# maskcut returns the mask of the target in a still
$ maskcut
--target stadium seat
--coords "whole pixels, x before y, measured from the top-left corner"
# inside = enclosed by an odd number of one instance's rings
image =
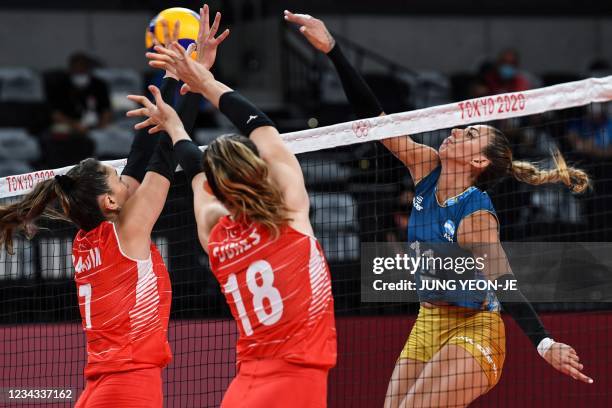
[[[437,105],[446,104],[451,101],[451,82],[448,77],[438,72],[430,71],[425,71],[417,73],[413,90],[413,101],[414,107],[418,109]]]
[[[34,278],[35,269],[34,254],[35,251],[32,250],[33,243],[20,238],[15,238],[13,242],[13,248],[14,254],[12,255],[5,251],[0,251],[0,281],[11,279],[30,279]]]
[[[354,261],[359,259],[360,251],[360,242],[358,234],[348,232],[339,232],[315,229],[315,235],[323,248],[325,252],[326,257],[329,262],[339,262]]]
[[[0,177],[3,177],[12,175],[16,175],[33,172],[34,170],[27,162],[15,160],[6,160],[2,159],[4,160],[0,160]]]
[[[330,229],[334,231],[347,232],[358,231],[357,208],[357,204],[354,199],[350,194],[336,193],[317,193],[310,196],[310,203],[312,212],[311,219],[314,228],[318,230],[326,230]]]
[[[98,158],[121,158],[126,157],[129,152],[134,135],[134,131],[132,129],[116,126],[111,126],[104,129],[95,129],[90,131],[89,135],[96,145],[94,153]]]
[[[337,183],[342,184],[346,183],[352,174],[350,167],[340,165],[338,162],[323,158],[318,158],[310,157],[308,158],[301,158],[300,163],[305,181],[307,186],[311,187],[316,184],[333,183]]]
[[[34,138],[28,134],[26,130],[21,128],[0,128],[0,159],[4,159],[22,161],[34,161],[40,159],[40,147]]]
[[[123,112],[134,108],[135,104],[125,97],[129,94],[142,94],[142,79],[140,75],[137,71],[129,69],[111,68],[99,68],[94,71],[95,75],[106,82],[109,88],[112,109],[116,112]]]
[[[0,102],[42,102],[44,99],[42,80],[38,73],[28,68],[0,68]]]

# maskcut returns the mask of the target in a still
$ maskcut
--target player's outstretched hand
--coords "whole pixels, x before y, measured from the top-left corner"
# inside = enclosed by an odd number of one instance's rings
[[[555,342],[544,355],[544,359],[557,370],[579,381],[587,383],[593,383],[593,379],[587,376],[582,373],[583,367],[575,350],[567,344]]]
[[[181,89],[181,95],[190,92],[202,93],[206,83],[209,83],[212,79],[214,82],[214,77],[204,65],[195,61],[189,56],[192,49],[191,45],[187,51],[177,42],[173,42],[169,48],[165,48],[158,46],[153,47],[156,52],[147,52],[146,57],[150,60],[149,65],[153,67],[168,70],[176,74],[178,78],[185,83]]]
[[[336,42],[322,21],[306,14],[295,14],[285,9],[284,14],[285,20],[300,26],[299,30],[310,43],[313,46],[320,51],[327,54],[334,46]]]
[[[216,57],[218,46],[228,37],[230,33],[229,29],[224,30],[219,36],[215,37],[219,28],[221,20],[221,13],[217,11],[212,26],[210,25],[209,6],[205,3],[200,10],[200,26],[196,43],[197,56],[196,61],[203,65],[206,69],[210,70],[214,64]]]
[[[135,125],[135,129],[139,129],[151,127],[148,132],[151,134],[164,130],[171,136],[183,128],[182,122],[174,109],[163,101],[160,90],[155,86],[151,85],[148,88],[156,100],[154,105],[147,97],[136,95],[129,95],[128,98],[134,102],[138,103],[144,107],[136,109],[127,112],[127,116],[132,117],[146,117],[146,119]]]
[[[165,19],[160,22],[162,28],[163,42],[164,43],[160,43],[155,36],[153,36],[153,46],[159,45],[163,47],[169,47],[173,42],[178,40],[179,36],[180,28],[180,21],[176,21],[171,32],[167,19],[166,21]],[[179,80],[173,72],[166,71],[165,76],[173,78]]]

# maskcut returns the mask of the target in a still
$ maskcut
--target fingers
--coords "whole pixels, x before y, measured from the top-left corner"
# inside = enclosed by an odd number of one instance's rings
[[[138,130],[152,126],[155,124],[153,120],[151,118],[147,118],[147,119],[141,122],[134,125],[134,129]]]
[[[170,34],[167,20],[164,19],[160,22],[162,27],[163,44],[166,45],[170,44],[171,42]]]
[[[567,364],[572,367],[580,371],[584,368],[582,364],[572,359],[568,359]]]
[[[184,56],[186,51],[178,41],[174,41],[170,46],[171,50],[175,52],[176,55],[175,58],[180,60],[184,59]]]
[[[200,9],[200,18],[201,24],[205,26],[208,30],[209,24],[209,8],[207,4],[203,4],[205,5]]]
[[[163,129],[160,125],[156,125],[148,130],[149,135],[150,134],[153,134],[163,130]]]
[[[176,20],[174,26],[174,28],[173,33],[171,41],[176,41],[179,39],[180,27],[180,21],[178,20]]]
[[[127,112],[126,115],[126,116],[130,117],[134,117],[149,116],[149,112],[147,108],[137,108],[139,109],[134,109]]]
[[[154,106],[146,97],[139,95],[128,95],[127,98],[132,101],[144,106],[145,108],[150,109],[154,107]]]
[[[218,37],[214,39],[214,45],[217,46],[223,42],[229,35],[231,30],[227,29],[222,33],[218,36]]]
[[[154,68],[160,69],[168,71],[173,72],[171,69],[171,64],[161,61],[151,60],[148,65]]]
[[[166,47],[160,46],[159,45],[153,48],[158,54],[168,56],[172,58],[176,58],[176,52],[169,48],[168,46],[172,44],[172,43],[166,45]]]
[[[220,24],[221,17],[221,13],[219,12],[217,12],[214,19],[213,24],[210,30],[210,36],[213,37],[215,36],[219,28]]]
[[[183,84],[180,90],[180,95],[184,95],[188,93],[189,92],[191,92],[191,88],[187,84]]]
[[[303,25],[307,24],[312,18],[310,15],[300,14],[295,14],[287,10],[284,11],[284,16],[285,20],[294,23],[294,24]]]
[[[157,106],[163,105],[165,103],[162,98],[160,90],[156,86],[152,85],[148,85],[148,90],[150,91],[154,98]]]
[[[583,374],[578,370],[575,368],[571,367],[567,367],[566,371],[565,369],[564,371],[573,378],[578,381],[584,382],[587,383],[593,383],[593,379]]]
[[[186,54],[190,56],[196,49],[197,46],[196,43],[190,43],[186,51]]]

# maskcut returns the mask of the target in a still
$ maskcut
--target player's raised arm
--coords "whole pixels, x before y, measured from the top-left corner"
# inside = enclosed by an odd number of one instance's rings
[[[506,289],[505,281],[514,279],[505,253],[499,240],[498,225],[497,219],[490,213],[481,211],[469,216],[461,223],[458,232],[458,241],[461,246],[471,251],[476,258],[486,259],[486,268],[485,275],[490,280],[496,280],[499,285],[496,295],[504,310],[510,315],[529,338],[540,355],[553,367],[563,373],[577,380],[588,383],[593,383],[592,379],[582,373],[583,367],[575,350],[567,344],[557,342],[552,339],[532,306],[519,289],[513,290]]]
[[[383,109],[375,96],[363,78],[345,57],[340,47],[326,27],[323,21],[306,14],[295,14],[289,11],[285,11],[284,16],[285,20],[300,26],[299,31],[313,47],[327,55],[336,69],[348,100],[358,118],[366,118],[384,115]],[[392,153],[408,167],[415,183],[419,181],[439,165],[439,158],[437,153],[433,148],[413,141],[411,137],[407,135],[398,137],[385,139],[381,141]]]
[[[159,140],[158,135],[153,136],[148,133],[146,128],[142,128],[136,131],[128,157],[126,165],[121,174],[121,181],[127,185],[130,195],[133,194],[143,181],[149,161],[154,152]],[[162,98],[167,101],[172,105],[178,84],[177,78],[170,72],[166,71],[162,82],[161,89]],[[163,44],[159,44],[154,37],[154,44],[162,46],[167,46],[177,39],[181,23],[178,20],[171,31],[166,20],[160,21],[164,40]]]
[[[169,69],[176,73],[185,84],[183,92],[199,92],[231,120],[235,126],[255,144],[259,155],[268,165],[269,177],[280,190],[283,196],[283,201],[286,206],[291,218],[298,224],[294,225],[306,232],[313,233],[308,219],[309,202],[300,166],[295,156],[285,145],[271,120],[260,110],[238,93],[225,85],[215,80],[213,74],[202,65],[186,57],[185,50],[177,42],[168,50],[158,47],[154,48],[158,53],[148,53],[147,57],[151,59],[150,65],[158,68]]]

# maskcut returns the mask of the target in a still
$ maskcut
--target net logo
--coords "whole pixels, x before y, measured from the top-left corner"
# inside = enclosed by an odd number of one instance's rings
[[[8,188],[8,192],[16,192],[29,190],[39,183],[43,181],[51,178],[55,176],[54,170],[46,170],[15,176],[9,176],[5,178]]]
[[[525,111],[526,105],[526,97],[521,93],[516,94],[507,94],[494,97],[485,97],[457,103],[461,113],[461,119],[483,118],[490,117],[494,117],[500,114]]]
[[[352,126],[353,133],[354,133],[356,137],[360,138],[364,138],[368,136],[369,130],[371,126],[369,121],[367,120],[361,120],[359,121],[355,121]]]
[[[421,211],[423,208],[422,204],[423,198],[420,194],[413,199],[413,206],[417,211]]]

